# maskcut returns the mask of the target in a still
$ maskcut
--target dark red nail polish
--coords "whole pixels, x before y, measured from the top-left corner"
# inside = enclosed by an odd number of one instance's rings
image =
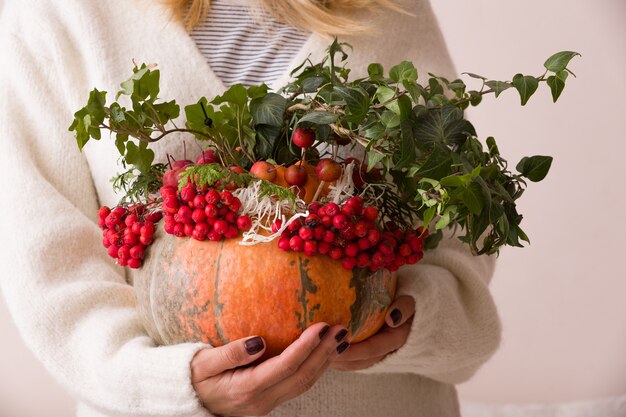
[[[394,325],[396,325],[400,322],[402,318],[402,314],[400,310],[398,309],[394,309],[390,314],[390,316]]]
[[[327,325],[322,328],[322,329],[319,333],[319,338],[321,339],[327,334],[330,327],[331,326]]]
[[[339,354],[343,353],[349,346],[349,343],[344,341],[339,345],[338,345],[337,349],[336,349]]]
[[[339,342],[348,334],[348,331],[345,329],[343,329],[337,333],[335,337],[336,341]]]
[[[258,336],[252,338],[245,341],[245,348],[247,352],[249,355],[253,355],[261,351],[264,347],[264,343],[262,338]]]

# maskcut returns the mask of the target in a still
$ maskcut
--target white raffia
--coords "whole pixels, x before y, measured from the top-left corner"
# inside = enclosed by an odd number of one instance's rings
[[[343,201],[353,196],[354,190],[354,185],[352,177],[353,175],[353,171],[355,166],[354,162],[352,162],[344,167],[342,176],[337,180],[336,185],[330,185],[329,188],[330,190],[327,196],[327,200],[338,204]]]
[[[241,209],[241,215],[248,215],[252,220],[252,225],[250,229],[242,234],[242,240],[238,243],[241,245],[249,246],[264,242],[269,242],[280,236],[283,231],[292,223],[299,218],[308,216],[309,212],[299,213],[295,213],[287,220],[284,213],[293,212],[293,206],[290,202],[285,200],[279,201],[275,198],[269,195],[259,198],[261,194],[261,181],[257,181],[245,188],[240,188],[234,191],[233,195],[240,199],[242,204]],[[271,232],[271,226],[277,220],[282,220],[282,227],[275,233],[265,234],[261,234],[262,231],[267,232]],[[296,197],[296,203],[297,207],[305,207],[306,203],[302,200]]]

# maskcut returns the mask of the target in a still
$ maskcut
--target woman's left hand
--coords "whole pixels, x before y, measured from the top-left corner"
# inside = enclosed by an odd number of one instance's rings
[[[350,344],[349,348],[341,355],[337,356],[330,366],[331,368],[342,371],[351,371],[365,369],[375,364],[384,358],[388,354],[398,349],[404,345],[408,337],[411,327],[412,319],[415,312],[415,302],[412,296],[400,296],[391,305],[385,319],[386,324],[378,333],[359,343]]]

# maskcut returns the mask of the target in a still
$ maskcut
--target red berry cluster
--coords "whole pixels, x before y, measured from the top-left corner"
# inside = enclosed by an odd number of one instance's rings
[[[163,199],[162,208],[165,214],[164,229],[167,233],[178,237],[189,236],[199,241],[209,240],[218,241],[224,238],[234,238],[238,236],[240,230],[244,231],[250,229],[252,223],[249,216],[241,216],[237,214],[241,207],[241,201],[228,190],[220,191],[212,188],[204,187],[200,189],[191,183],[183,187],[179,193],[176,188],[169,186],[160,187],[160,194]]]
[[[111,209],[104,205],[98,210],[99,218],[98,225],[103,231],[103,245],[108,251],[109,256],[116,259],[119,265],[134,268],[140,268],[146,249],[152,243],[156,224],[163,217],[160,211],[148,213],[144,205],[138,205],[127,208],[120,206]]]
[[[416,264],[423,256],[423,241],[425,234],[421,236],[421,229],[402,231],[394,224],[389,223],[384,231],[377,226],[378,210],[372,206],[365,206],[361,197],[356,196],[350,198],[341,206],[331,202],[325,205],[315,202],[308,206],[310,214],[305,218],[292,222],[282,234],[277,244],[282,250],[301,252],[308,256],[319,254],[327,255],[333,259],[341,260],[344,269],[369,268],[372,272],[384,268],[395,271],[405,264]],[[275,232],[281,228],[281,221],[276,221],[271,229]]]

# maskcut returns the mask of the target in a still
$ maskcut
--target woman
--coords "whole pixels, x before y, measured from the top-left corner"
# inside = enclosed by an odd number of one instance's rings
[[[384,329],[371,339],[350,346],[342,327],[318,323],[310,327],[284,354],[254,367],[234,369],[254,361],[266,348],[263,340],[253,336],[216,349],[200,343],[156,347],[138,320],[133,291],[122,268],[112,263],[101,246],[95,215],[100,204],[114,205],[117,200],[108,181],[118,170],[115,147],[90,144],[81,155],[67,126],[93,86],[114,94],[120,80],[127,79],[132,60],[157,63],[162,71],[161,95],[185,103],[195,102],[200,94],[211,98],[225,90],[215,63],[211,66],[181,22],[171,19],[172,12],[196,11],[199,3],[175,2],[168,6],[145,0],[112,0],[105,2],[23,0],[7,2],[1,29],[3,59],[0,81],[0,136],[4,145],[0,163],[7,170],[0,180],[5,199],[2,236],[11,240],[12,251],[2,251],[3,266],[2,288],[10,310],[27,344],[52,374],[78,398],[78,416],[192,416],[266,414],[281,416],[458,416],[458,406],[454,384],[467,380],[499,345],[500,323],[487,286],[493,270],[493,258],[472,256],[457,239],[446,239],[418,265],[400,271],[398,294]],[[343,33],[341,40],[354,45],[348,63],[355,78],[365,74],[368,62],[380,62],[387,68],[404,59],[416,62],[420,71],[452,76],[454,72],[432,12],[423,0],[397,2],[413,16],[381,7],[382,2],[329,0],[329,8],[312,0],[259,2],[278,18],[312,32],[289,61],[286,70],[270,83],[275,88],[287,82],[289,71],[309,55],[314,63],[322,57],[330,40],[322,33]],[[157,143],[157,160],[167,153],[179,155],[181,144],[171,140]],[[377,31],[349,33],[355,22]]]

